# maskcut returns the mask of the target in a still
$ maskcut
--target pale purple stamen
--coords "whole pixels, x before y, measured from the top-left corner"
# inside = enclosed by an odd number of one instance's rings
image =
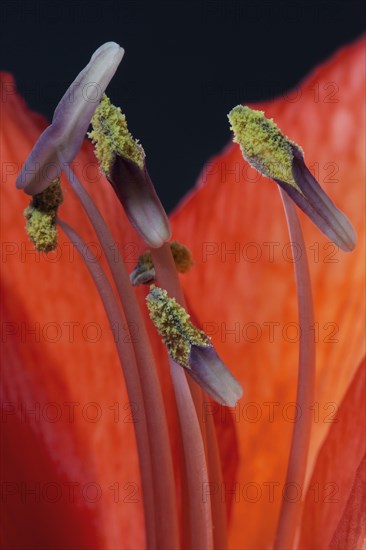
[[[192,548],[212,550],[213,546],[212,518],[211,501],[202,499],[202,489],[209,480],[208,471],[202,432],[202,423],[199,416],[202,409],[196,410],[184,370],[170,358],[171,373],[177,404],[178,414],[181,427],[188,485],[188,505],[190,521],[190,540]],[[156,272],[158,283],[166,289],[169,295],[173,297],[184,307],[184,297],[180,287],[175,265],[169,245],[165,244],[160,248],[151,250],[152,257]]]
[[[173,465],[170,447],[167,421],[157,369],[144,323],[133,293],[125,267],[117,246],[103,218],[91,197],[62,157],[60,156],[60,161],[74,191],[78,197],[92,224],[105,255],[128,323],[138,329],[138,339],[133,344],[145,407],[148,412],[147,417],[155,498],[153,508],[148,511],[150,518],[155,516],[155,534],[158,548],[165,550],[177,548],[178,544],[178,520],[175,499],[175,489]],[[163,469],[164,476],[159,475]]]
[[[316,365],[314,336],[311,328],[314,324],[314,315],[310,276],[304,238],[294,204],[280,187],[280,192],[284,206],[287,222],[291,242],[300,247],[303,253],[299,259],[293,263],[296,279],[300,335],[298,378],[296,402],[302,414],[294,425],[291,447],[286,477],[285,486],[290,486],[294,484],[304,492],[304,485],[311,431],[311,408],[314,401]],[[294,537],[301,518],[301,501],[294,502],[284,497],[282,502],[274,547],[275,550],[294,547]],[[294,247],[294,258],[297,252]]]
[[[143,499],[146,533],[147,548],[155,548],[157,535],[154,514],[155,508],[154,481],[153,476],[152,459],[150,451],[149,436],[147,424],[147,418],[151,411],[146,410],[134,353],[130,335],[128,343],[119,337],[115,339],[116,346],[126,385],[127,393],[130,401],[137,404],[139,414],[134,423],[139,460],[143,493]],[[59,219],[58,223],[77,250],[84,261],[94,281],[106,312],[112,331],[117,327],[128,327],[122,315],[111,286],[105,274],[98,261],[81,237],[66,223]]]

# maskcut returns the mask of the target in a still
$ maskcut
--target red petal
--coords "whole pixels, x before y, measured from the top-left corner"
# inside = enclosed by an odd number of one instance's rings
[[[348,500],[345,511],[329,546],[329,550],[341,550],[344,548],[365,548],[366,532],[366,520],[365,516],[366,502],[366,457],[364,457],[356,473],[354,484],[352,488],[351,494]]]
[[[306,550],[310,547],[315,550],[321,550],[325,548],[359,548],[356,544],[362,532],[362,518],[365,510],[364,505],[365,501],[364,484],[365,431],[366,427],[365,412],[366,406],[365,383],[365,359],[360,366],[345,396],[319,453],[310,482],[305,501],[300,542],[300,548]]]

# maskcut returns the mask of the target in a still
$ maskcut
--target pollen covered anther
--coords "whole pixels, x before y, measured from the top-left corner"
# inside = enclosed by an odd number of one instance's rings
[[[131,273],[130,276],[131,283],[135,286],[142,284],[149,284],[156,280],[155,270],[150,250],[147,250],[139,256],[138,261],[134,269]],[[194,264],[191,253],[188,248],[178,241],[177,240],[170,242],[170,247],[177,271],[180,273],[185,273],[189,271]]]
[[[228,117],[231,124],[231,129],[234,133],[234,141],[240,145],[244,158],[259,172],[265,176],[274,179],[279,178],[296,187],[292,172],[293,153],[292,148],[293,143],[282,133],[272,119],[266,118],[263,111],[253,110],[246,106],[238,105],[229,113]]]
[[[37,250],[41,252],[49,252],[53,250],[57,247],[57,239],[56,218],[58,209],[63,201],[63,194],[59,179],[55,179],[50,186],[40,193],[33,196],[30,205],[25,209],[24,214],[26,221],[26,232]]]
[[[204,347],[212,346],[210,338],[205,333],[194,326],[189,320],[190,317],[183,307],[178,304],[174,298],[170,298],[165,290],[152,285],[146,300],[150,316],[164,342],[167,347],[169,355],[179,364],[190,370],[189,357],[192,345],[196,345]]]
[[[262,111],[253,110],[246,106],[238,105],[228,115],[234,135],[234,141],[240,144],[243,157],[261,174],[275,181],[305,213],[322,232],[344,251],[352,251],[356,243],[356,234],[349,220],[333,203],[314,177],[305,163],[303,151],[300,146],[285,136],[271,119],[267,119]]]
[[[95,153],[100,165],[101,170],[111,184],[128,217],[130,223],[146,244],[153,248],[159,248],[171,238],[171,231],[168,218],[154,188],[146,166],[145,153],[140,143],[132,137],[128,129],[126,119],[120,108],[114,106],[105,94],[91,119],[93,129],[88,135],[95,147]]]
[[[178,304],[174,298],[170,298],[165,290],[152,285],[146,300],[150,316],[163,340],[171,359],[185,369],[188,374],[218,403],[228,406],[234,406],[243,393],[241,385],[231,373],[220,358],[212,344],[211,340],[206,334],[191,323],[189,314]]]
[[[141,170],[144,164],[145,154],[143,148],[139,142],[133,138],[128,129],[126,118],[119,107],[114,106],[105,93],[92,118],[91,123],[94,129],[88,135],[95,147],[95,154],[98,160],[103,173],[109,178],[111,177],[111,170],[116,157],[122,156],[138,165]]]
[[[175,240],[170,243],[170,246],[174,261],[178,272],[185,273],[189,271],[194,264],[191,252],[187,247],[178,241]]]

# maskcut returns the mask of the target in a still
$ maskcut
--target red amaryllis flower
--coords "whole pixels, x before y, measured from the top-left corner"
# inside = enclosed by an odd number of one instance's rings
[[[360,297],[364,282],[363,248],[364,244],[363,171],[364,134],[360,122],[364,106],[364,40],[346,48],[315,72],[293,94],[256,107],[277,121],[282,130],[304,148],[307,164],[338,207],[351,219],[358,236],[357,248],[350,254],[341,253],[302,215],[315,307],[314,337],[317,350],[316,394],[311,411],[301,411],[296,405],[297,356],[299,336],[290,247],[280,202],[272,183],[246,165],[237,145],[231,145],[204,167],[199,184],[171,217],[173,236],[190,247],[196,263],[192,270],[180,278],[188,304],[199,325],[210,335],[219,354],[244,387],[244,396],[234,409],[227,409],[205,399],[202,405],[202,424],[214,414],[224,474],[223,480],[211,478],[201,489],[203,502],[212,497],[212,509],[230,503],[229,548],[272,548],[282,500],[303,503],[302,520],[295,527],[295,546],[302,548],[358,548],[365,530],[361,519],[364,446],[364,396],[362,392],[363,326],[363,304]],[[21,212],[27,205],[26,198],[15,189],[15,177],[47,123],[29,111],[17,94],[11,76],[2,76],[2,119],[1,148],[3,163],[2,192],[2,335],[4,359],[2,410],[3,461],[2,472],[2,502],[5,510],[1,533],[4,548],[143,548],[146,543],[141,489],[142,483],[134,426],[143,422],[139,403],[129,401],[118,364],[115,343],[138,339],[142,335],[118,322],[111,332],[100,299],[81,259],[62,233],[56,250],[48,255],[36,253],[25,236]],[[111,189],[98,171],[90,143],[85,142],[73,166],[106,219],[121,252],[132,269],[143,246],[129,225]],[[190,546],[187,538],[188,510],[178,504],[186,503],[190,485],[185,477],[177,412],[164,351],[149,320],[145,321],[158,364],[173,455],[181,548]],[[311,440],[304,486],[286,486],[286,472],[293,429],[301,415],[312,413]],[[106,265],[90,225],[66,180],[65,201],[61,212],[90,246],[83,256],[93,253]],[[215,546],[220,549],[220,533],[215,535]],[[143,308],[144,291],[138,290]]]

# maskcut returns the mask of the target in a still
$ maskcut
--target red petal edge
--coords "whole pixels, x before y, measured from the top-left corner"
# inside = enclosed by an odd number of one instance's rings
[[[319,453],[306,497],[299,548],[303,550],[322,550],[326,548],[359,548],[359,546],[349,545],[349,541],[358,541],[362,531],[361,524],[353,524],[353,519],[362,516],[362,503],[364,499],[358,497],[362,480],[362,461],[365,454],[365,431],[366,427],[365,410],[366,405],[365,392],[365,357],[355,375],[342,402],[325,441]]]

